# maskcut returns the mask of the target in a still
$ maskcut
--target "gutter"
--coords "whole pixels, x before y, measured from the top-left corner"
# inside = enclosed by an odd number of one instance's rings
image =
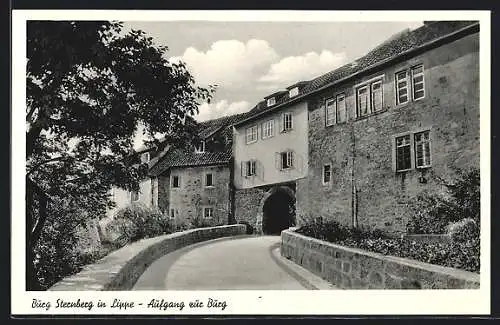
[[[290,104],[293,104],[301,100],[309,97],[335,85],[345,82],[369,71],[383,66],[394,61],[396,61],[402,57],[409,55],[432,46],[443,41],[458,35],[469,32],[471,33],[479,30],[479,23],[474,23],[448,34],[442,36],[400,53],[394,57],[390,57],[343,78],[336,80],[309,92],[298,96],[291,100],[280,104],[268,110],[265,110],[241,121],[233,125],[235,128],[247,123],[267,114],[274,112]]]

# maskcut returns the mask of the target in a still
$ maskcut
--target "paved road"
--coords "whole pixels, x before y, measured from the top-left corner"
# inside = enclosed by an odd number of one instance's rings
[[[231,239],[220,239],[189,246],[166,255],[153,263],[139,279],[133,290],[235,290],[239,289],[246,290],[280,290],[284,289],[299,290],[312,289],[280,263],[272,252],[277,248],[280,241],[280,236],[267,236],[251,237],[245,236]]]

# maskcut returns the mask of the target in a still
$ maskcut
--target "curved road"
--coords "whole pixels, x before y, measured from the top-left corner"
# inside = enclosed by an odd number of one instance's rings
[[[237,236],[239,237],[217,239],[189,246],[170,253],[154,262],[138,280],[133,290],[249,290],[260,289],[280,290],[284,289],[299,290],[313,289],[282,262],[277,257],[276,250],[279,246],[280,236]]]

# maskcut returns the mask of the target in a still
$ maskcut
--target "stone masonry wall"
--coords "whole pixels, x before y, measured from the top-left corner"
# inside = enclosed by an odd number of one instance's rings
[[[158,176],[158,205],[159,209],[165,213],[168,213],[170,204],[169,205],[170,199],[170,175],[169,173],[165,173]]]
[[[287,258],[342,289],[476,289],[480,287],[480,278],[479,274],[402,258],[387,256],[358,249],[345,247],[308,237],[287,230],[281,233],[281,255]]]
[[[356,203],[358,225],[380,228],[393,233],[403,233],[411,212],[410,208],[417,194],[424,192],[440,192],[443,188],[432,179],[431,173],[448,180],[454,175],[454,168],[479,167],[479,47],[478,34],[473,34],[434,49],[358,79],[323,91],[309,102],[309,173],[306,184],[298,188],[297,197],[307,196],[308,200],[302,204],[298,201],[301,213],[335,219],[350,226],[353,221],[353,203]],[[396,173],[394,167],[394,143],[396,134],[412,133],[430,129],[431,147],[431,168]],[[425,76],[425,98],[399,106],[395,105],[395,73],[423,63]],[[355,114],[356,104],[355,88],[358,84],[383,74],[383,111],[358,119]],[[347,123],[325,127],[325,99],[343,92],[346,96],[348,115]],[[323,164],[332,164],[332,181],[325,186],[322,181]],[[352,194],[355,185],[356,195]]]
[[[244,225],[228,225],[228,226],[194,229],[142,240],[130,244],[108,255],[94,264],[85,266],[81,272],[63,279],[50,288],[49,291],[93,291],[130,290],[143,273],[154,261],[168,253],[192,244],[204,241],[218,238],[245,234],[246,228]]]
[[[262,220],[262,213],[260,205],[263,198],[266,192],[265,190],[258,188],[250,188],[248,189],[242,189],[236,190],[235,195],[235,216],[236,222],[246,222],[252,226],[256,232],[259,232]]]
[[[192,222],[196,219],[212,225],[219,225],[228,224],[230,213],[230,170],[228,166],[204,166],[200,167],[178,168],[172,169],[170,176],[175,175],[180,176],[180,188],[172,188],[170,183],[169,199],[167,211],[174,209],[178,209],[178,216],[175,221],[188,222]],[[203,211],[204,207],[214,207],[214,216],[210,219],[203,218]],[[214,187],[205,187],[205,173],[213,173]]]

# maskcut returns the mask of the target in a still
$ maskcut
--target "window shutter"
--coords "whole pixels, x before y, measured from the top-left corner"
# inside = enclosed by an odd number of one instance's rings
[[[290,151],[290,159],[291,163],[290,164],[292,168],[295,168],[296,167],[295,164],[296,166],[295,161],[295,155],[293,151]]]
[[[264,167],[260,160],[256,160],[256,172],[257,176],[263,180],[264,178]]]
[[[302,172],[303,164],[303,159],[301,155],[295,155],[294,153],[294,167],[299,171],[297,172]]]
[[[283,132],[284,130],[285,125],[284,122],[284,116],[285,116],[282,112],[281,117],[279,123],[279,128],[280,132]]]
[[[241,164],[241,175],[242,177],[246,177],[247,173],[246,172],[246,161],[242,161]]]
[[[276,152],[275,155],[275,166],[277,170],[280,170],[281,168],[280,161],[281,163],[281,154],[278,152]]]

